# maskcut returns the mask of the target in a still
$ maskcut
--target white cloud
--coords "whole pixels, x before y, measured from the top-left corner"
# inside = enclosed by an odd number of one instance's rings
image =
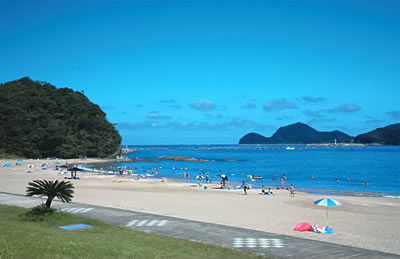
[[[170,119],[171,117],[167,115],[158,113],[159,112],[153,111],[149,113],[148,113],[146,117],[147,117],[147,119],[157,120],[162,119]]]
[[[358,105],[350,103],[351,104],[346,104],[340,105],[334,108],[326,110],[327,112],[334,113],[353,113],[358,111],[362,109],[358,106]]]
[[[293,102],[289,102],[285,98],[281,99],[273,100],[264,104],[263,107],[264,111],[270,112],[273,111],[279,111],[287,109],[297,109],[297,105]]]
[[[211,102],[212,101],[207,100],[203,99],[205,100],[199,100],[199,101],[194,103],[189,106],[193,109],[195,109],[201,111],[210,111],[215,109],[216,105]]]

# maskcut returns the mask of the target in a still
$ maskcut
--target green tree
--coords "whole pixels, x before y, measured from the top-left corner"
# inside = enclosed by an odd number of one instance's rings
[[[0,153],[16,155],[29,158],[44,158],[48,157],[75,158],[80,156],[97,157],[107,157],[119,149],[121,141],[121,137],[113,125],[106,119],[106,115],[99,106],[93,103],[82,93],[68,88],[57,88],[46,82],[34,81],[28,78],[23,78],[18,80],[0,84]]]
[[[26,195],[29,196],[39,195],[40,196],[46,196],[47,200],[45,204],[47,208],[50,208],[52,202],[55,197],[59,198],[64,204],[64,202],[68,203],[72,201],[74,190],[73,192],[74,186],[70,181],[60,181],[56,180],[56,181],[39,180],[35,180],[27,184],[30,185],[26,189]]]

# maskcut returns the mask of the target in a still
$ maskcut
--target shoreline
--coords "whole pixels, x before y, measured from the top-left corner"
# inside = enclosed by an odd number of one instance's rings
[[[99,170],[98,172],[89,170],[82,172],[85,173],[106,174],[106,171],[102,172],[98,169],[98,165],[104,165],[104,167],[109,167],[112,165],[118,164],[138,162],[158,163],[161,161],[155,160],[137,158],[133,159],[118,159],[96,158],[89,158],[81,159],[77,158],[78,159],[25,159],[22,161],[36,162],[34,161],[51,162],[58,162],[63,161],[71,165],[75,164],[82,167],[83,165],[85,169],[95,169]],[[378,197],[396,199],[400,199],[400,193],[392,192],[374,191],[376,192],[369,191],[347,190],[322,189],[316,188],[304,188],[296,186],[296,191],[311,194],[356,197]],[[169,180],[178,181],[176,182],[197,184],[197,180],[193,179],[185,179],[173,177],[168,177]],[[10,162],[14,165],[18,159],[0,159],[0,166],[3,166],[5,163]],[[238,189],[233,186],[241,185],[241,181],[228,181],[227,184],[233,189]],[[257,182],[247,182],[251,186],[256,186],[252,189],[261,189],[262,184],[257,184]],[[273,190],[279,190],[277,185],[268,185],[264,187],[267,188],[269,187]],[[117,171],[114,175],[127,178],[131,177],[133,180],[133,175],[124,175],[120,176]],[[167,177],[163,176],[153,175],[152,178],[160,180]],[[113,175],[110,170],[108,170],[108,175]],[[213,184],[218,181],[213,180]],[[288,186],[283,189],[287,190]]]
[[[387,198],[400,199],[400,193],[380,192],[365,191],[351,190],[336,190],[330,189],[306,188],[296,187],[296,191],[311,194],[329,195],[338,196],[363,197],[382,197]],[[185,179],[172,177],[168,177],[168,179],[179,182],[196,184],[199,182],[194,179]],[[242,184],[240,181],[228,181],[227,185],[236,190],[235,186]],[[249,182],[249,186],[256,186],[252,189],[261,189],[262,184],[257,184],[257,182]],[[114,174],[109,173],[109,175],[115,175],[120,177],[129,178],[134,176],[125,174],[121,176],[118,172],[117,172]],[[149,179],[159,179],[166,178],[165,176],[154,175]],[[95,168],[95,165],[100,163],[87,163],[83,164],[90,167],[88,168]],[[269,185],[264,187],[269,189],[269,187],[273,190],[279,190],[276,185]],[[104,163],[109,166],[113,164],[112,162],[108,163]],[[90,171],[86,171],[89,173],[94,173],[96,172]],[[100,174],[105,174],[105,172],[97,172]],[[218,181],[212,180],[213,184]],[[203,185],[208,183],[202,182]],[[287,190],[288,186],[283,189]]]
[[[305,193],[298,189],[294,197],[289,197],[289,191],[273,189],[274,195],[259,195],[260,189],[248,189],[248,195],[244,195],[243,189],[219,189],[219,183],[203,185],[200,189],[195,182],[176,181],[171,179],[162,180],[158,178],[135,180],[131,177],[122,177],[115,175],[106,175],[95,173],[82,173],[78,172],[79,180],[68,180],[73,182],[75,189],[73,202],[104,206],[188,219],[292,236],[376,250],[400,255],[400,241],[397,237],[400,224],[398,217],[400,213],[400,199],[380,197],[338,196],[332,197],[340,202],[342,206],[329,208],[329,223],[335,234],[326,235],[309,232],[301,232],[293,231],[294,226],[301,222],[307,222],[321,226],[326,225],[326,208],[312,203],[326,195]],[[51,166],[44,170],[39,165],[50,160],[24,160],[21,166],[15,166],[16,160],[4,160],[0,160],[2,166],[5,161],[15,164],[10,168],[0,168],[0,191],[24,195],[28,182],[36,179],[63,180],[65,176],[56,171],[52,159]],[[57,160],[60,162],[74,164],[100,161],[91,159],[83,160]],[[27,169],[28,163],[33,163],[36,167]],[[29,169],[33,173],[26,173]]]

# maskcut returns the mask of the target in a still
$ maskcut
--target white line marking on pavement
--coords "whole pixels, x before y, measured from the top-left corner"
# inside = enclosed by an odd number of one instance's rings
[[[270,247],[270,239],[263,238],[259,238],[261,239],[258,239],[259,245],[260,247],[265,248]]]
[[[95,208],[87,208],[82,211],[81,212],[81,213],[85,213],[90,211],[94,209]]]
[[[136,225],[137,226],[142,226],[148,222],[148,220],[143,220]]]
[[[86,208],[79,208],[76,210],[72,212],[74,213],[78,213],[85,209]]]
[[[138,220],[133,220],[129,222],[126,226],[128,226],[129,227],[134,225]]]
[[[64,208],[60,209],[61,212],[74,213],[85,213],[89,211],[93,210],[93,208]]]
[[[246,246],[252,248],[258,247],[257,246],[257,240],[254,238],[246,238]]]
[[[168,223],[168,220],[161,220],[153,219],[155,220],[150,220],[144,219],[146,220],[140,220],[134,219],[136,220],[132,220],[125,225],[126,226],[130,227],[133,226],[139,227],[143,226],[150,227],[159,227],[163,226]]]
[[[159,222],[159,220],[152,220],[145,226],[152,226]]]
[[[243,247],[243,239],[241,238],[234,238],[233,245],[233,247],[239,248]]]
[[[273,247],[279,248],[283,247],[283,245],[280,239],[272,239]]]
[[[277,239],[257,238],[234,238],[232,242],[232,246],[236,248],[246,247],[251,248],[261,247],[262,248],[267,248],[271,247],[276,248],[280,248],[284,247],[283,243],[281,239]]]
[[[165,225],[168,221],[169,220],[161,220],[160,223],[157,224],[157,226],[161,226]]]

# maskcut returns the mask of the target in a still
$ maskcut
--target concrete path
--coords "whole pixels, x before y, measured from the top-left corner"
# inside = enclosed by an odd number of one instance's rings
[[[309,258],[400,258],[399,255],[385,253],[376,251],[311,240],[282,235],[259,231],[214,224],[195,221],[178,218],[131,211],[85,204],[73,203],[65,204],[55,201],[53,206],[58,209],[67,213],[76,214],[96,219],[110,224],[163,235],[178,238],[222,246],[274,257]],[[4,204],[25,207],[31,207],[41,204],[43,200],[26,196],[0,192],[0,204]]]

